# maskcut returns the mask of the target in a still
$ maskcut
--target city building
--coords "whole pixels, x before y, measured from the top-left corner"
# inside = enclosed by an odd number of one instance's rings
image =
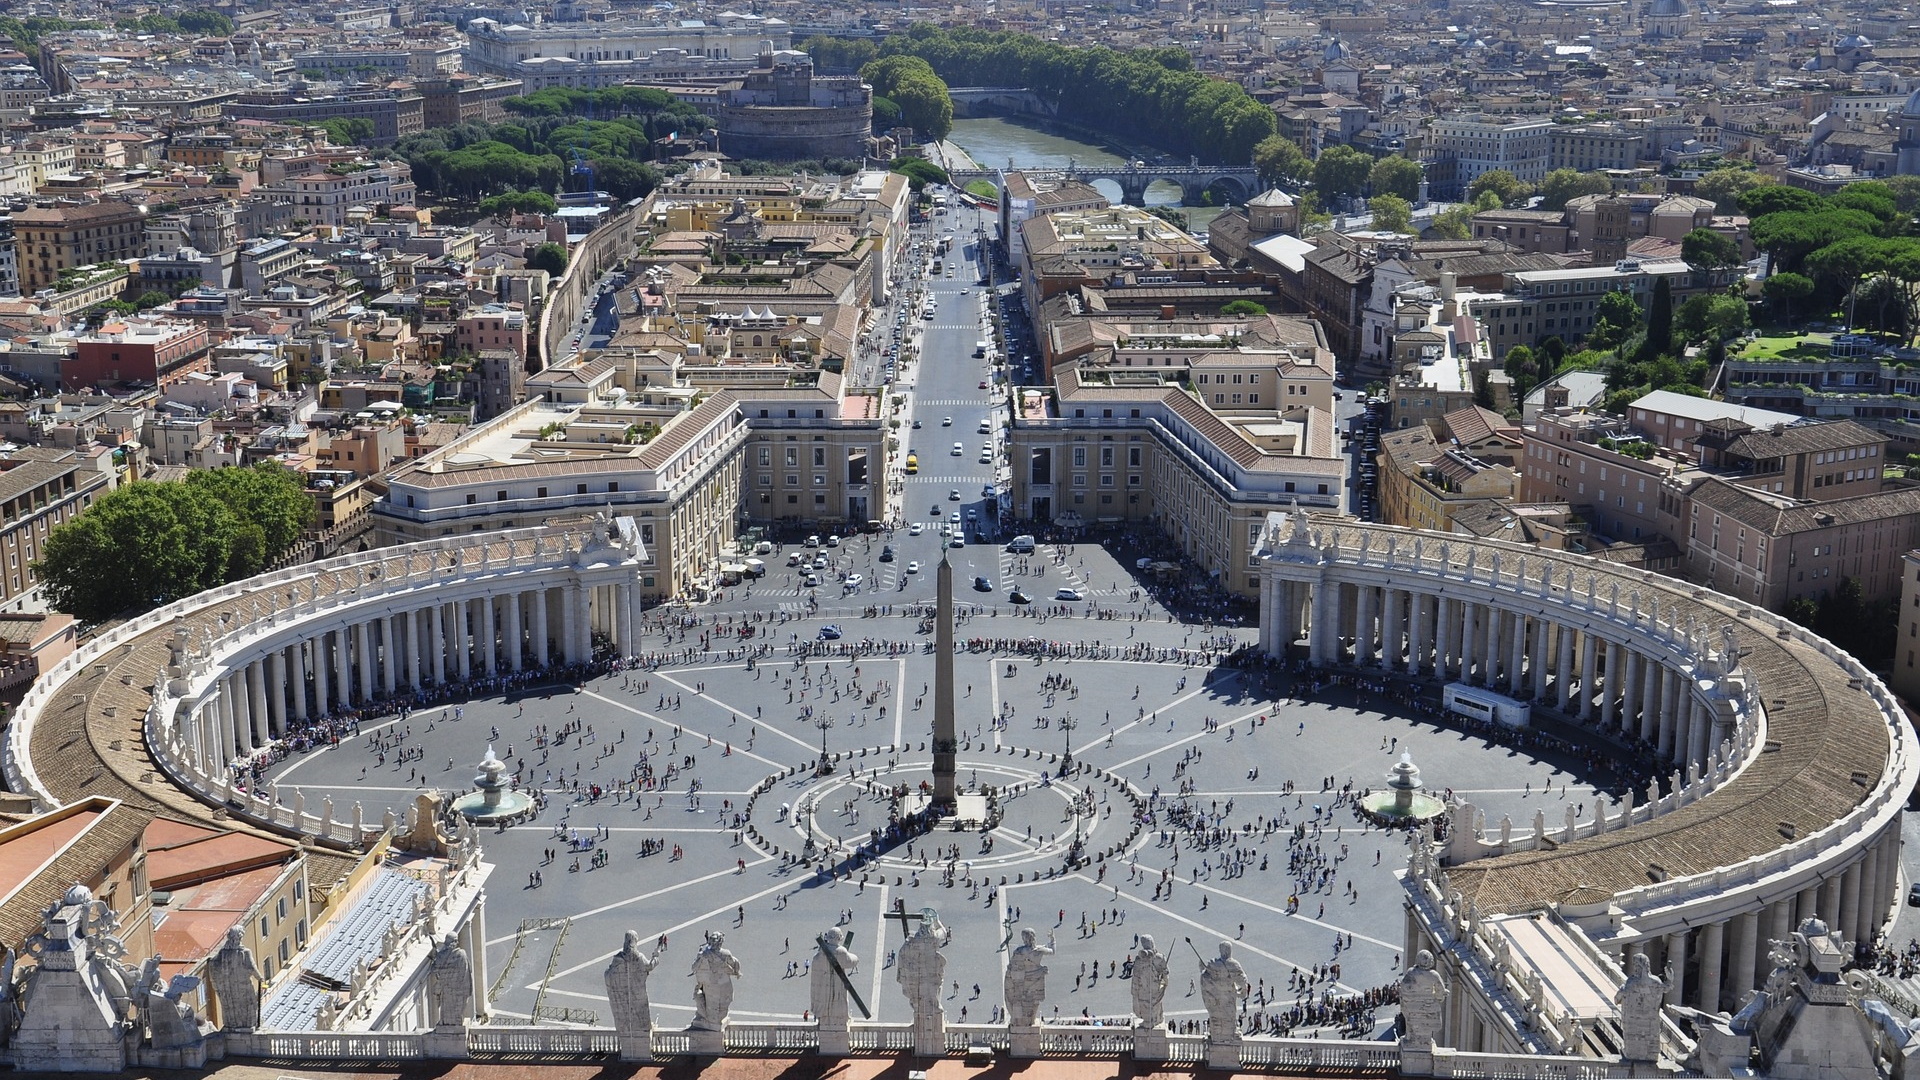
[[[721,87],[712,108],[722,151],[734,157],[785,160],[804,158],[866,158],[872,131],[872,88],[856,76],[816,76],[810,54],[785,49],[760,52],[754,69],[738,82]]]
[[[1470,115],[1434,118],[1428,130],[1430,140],[1426,149],[1427,177],[1436,194],[1454,196],[1462,194],[1481,174],[1496,170],[1507,170],[1523,183],[1537,184],[1550,168],[1550,133],[1554,125],[1547,119]]]
[[[1098,189],[1082,181],[1030,171],[1016,170],[1001,173],[999,219],[1001,236],[1007,239],[1009,261],[1017,264],[1026,257],[1025,234],[1020,227],[1030,217],[1062,212],[1102,210],[1111,203]]]
[[[122,202],[104,202],[81,205],[34,207],[12,215],[21,291],[30,294],[56,287],[66,272],[93,265],[140,257],[145,252],[145,208]]]

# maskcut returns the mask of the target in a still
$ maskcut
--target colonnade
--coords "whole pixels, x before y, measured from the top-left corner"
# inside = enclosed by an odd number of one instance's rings
[[[592,584],[576,580],[541,585],[505,580],[487,594],[437,599],[434,590],[424,590],[410,606],[397,596],[348,609],[332,619],[310,618],[237,651],[212,681],[185,729],[193,733],[192,750],[208,765],[221,765],[295,733],[314,721],[420,689],[546,668],[552,663],[581,664],[592,659],[594,633],[606,635],[623,655],[631,655],[643,599],[635,583]]]
[[[1733,718],[1694,695],[1694,676],[1674,658],[1632,641],[1601,612],[1528,610],[1502,605],[1461,590],[1454,592],[1341,580],[1325,573],[1316,581],[1290,579],[1276,574],[1263,581],[1261,647],[1269,655],[1281,655],[1304,636],[1312,662],[1319,665],[1350,665],[1445,682],[1467,682],[1521,700],[1552,707],[1570,719],[1613,736],[1653,747],[1663,759],[1707,770],[1722,742],[1731,739]]]

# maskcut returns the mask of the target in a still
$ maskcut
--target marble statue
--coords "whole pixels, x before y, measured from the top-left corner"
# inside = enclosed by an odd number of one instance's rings
[[[845,933],[836,926],[822,932],[817,942],[818,948],[810,968],[810,1002],[813,1015],[823,1029],[844,1030],[849,1022],[849,999],[846,981],[857,969],[858,957],[844,947]]]
[[[1200,981],[1201,994],[1208,1017],[1208,1033],[1211,1040],[1237,1035],[1237,1013],[1240,1002],[1252,988],[1241,963],[1233,959],[1231,942],[1220,942],[1218,957],[1206,963],[1202,969]]]
[[[1629,974],[1615,998],[1620,1010],[1623,1059],[1635,1061],[1657,1061],[1660,1055],[1660,1027],[1661,1011],[1668,989],[1665,981],[1652,973],[1650,960],[1643,951],[1635,950],[1629,957]]]
[[[239,927],[229,928],[226,943],[206,962],[207,980],[219,1005],[221,1021],[225,1031],[252,1031],[259,1023],[261,979],[253,955],[244,942],[243,930]]]
[[[1400,979],[1400,1001],[1404,1027],[1401,1044],[1422,1048],[1437,1045],[1442,1035],[1444,1013],[1448,990],[1445,978],[1436,969],[1434,955],[1423,948],[1416,956],[1413,964]]]
[[[178,1049],[197,1042],[203,1037],[199,1020],[192,1003],[201,984],[201,978],[188,975],[175,975],[162,988],[156,979],[150,986],[141,1005],[150,1035],[150,1045],[156,1049]]]
[[[724,947],[724,935],[717,931],[707,931],[704,943],[696,955],[691,972],[695,982],[695,1017],[691,1028],[698,1030],[721,1031],[730,1009],[734,993],[733,980],[741,974],[741,965],[735,956]]]
[[[898,951],[896,959],[896,981],[909,1001],[916,1025],[943,1020],[940,994],[947,961],[941,950],[944,944],[930,920],[923,920],[915,933]]]
[[[1039,944],[1035,930],[1028,928],[1020,930],[1021,944],[1011,951],[1004,979],[1004,991],[1010,1026],[1033,1027],[1045,998],[1045,979],[1048,969],[1044,961],[1055,951],[1050,946]]]
[[[448,934],[440,942],[431,956],[428,975],[428,990],[433,1025],[437,1028],[462,1027],[473,995],[472,963],[465,949],[460,947],[454,934]]]
[[[640,950],[641,935],[636,931],[628,930],[625,935],[623,948],[615,954],[605,971],[604,978],[616,1030],[650,1033],[652,1025],[647,980],[657,964],[657,956],[643,955]]]
[[[1133,1009],[1139,1027],[1158,1028],[1164,1024],[1163,1001],[1169,974],[1168,958],[1156,950],[1153,937],[1143,934],[1139,940],[1139,948],[1132,960],[1130,989]]]

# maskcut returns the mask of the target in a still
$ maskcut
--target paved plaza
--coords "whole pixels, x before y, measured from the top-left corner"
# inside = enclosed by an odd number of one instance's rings
[[[830,550],[864,578],[863,591],[798,590],[782,570],[709,606],[655,611],[639,650],[673,662],[606,675],[580,687],[538,686],[370,724],[334,749],[289,758],[275,774],[316,800],[400,814],[420,789],[466,790],[488,746],[549,801],[535,821],[481,837],[490,862],[488,955],[496,1017],[609,1023],[601,972],[628,928],[666,946],[650,991],[657,1025],[680,1028],[692,1017],[691,959],[704,931],[719,930],[744,967],[732,1015],[744,1021],[800,1018],[808,1003],[807,964],[819,931],[840,924],[860,959],[854,985],[877,1020],[909,1019],[889,962],[904,930],[891,911],[933,908],[950,928],[948,1020],[997,1020],[1006,938],[1027,926],[1053,945],[1044,1017],[1122,1017],[1130,1001],[1123,966],[1143,933],[1173,960],[1166,1009],[1175,1022],[1201,1019],[1196,956],[1231,940],[1257,991],[1248,1011],[1274,1022],[1301,1000],[1374,988],[1398,978],[1404,915],[1393,871],[1405,864],[1406,834],[1366,827],[1337,790],[1376,788],[1402,752],[1411,752],[1427,781],[1528,828],[1537,808],[1558,824],[1570,803],[1590,815],[1602,795],[1564,761],[1436,725],[1389,694],[1179,658],[1144,660],[1045,659],[963,650],[956,663],[962,785],[996,790],[1002,815],[991,831],[941,831],[891,848],[869,865],[845,859],[889,819],[888,785],[914,786],[929,775],[933,661],[915,606],[932,600],[933,538],[898,531],[899,560],[878,562],[879,540]],[[1243,645],[1255,631],[1176,621],[1106,549],[1084,544],[1017,559],[982,545],[954,551],[959,600],[981,605],[957,627],[957,640],[1024,638],[1170,650]],[[790,649],[836,624],[844,647],[865,640],[902,643],[898,655],[798,659]],[[1044,619],[1054,587],[1082,583],[1090,599]],[[1006,582],[1023,582],[1039,603],[1023,609],[1006,603]],[[824,721],[836,771],[814,777]],[[890,570],[915,557],[927,566],[902,588]],[[984,570],[997,589],[971,594],[966,583]],[[1067,870],[1076,837],[1093,862]],[[1078,770],[1058,777],[1068,739]]]

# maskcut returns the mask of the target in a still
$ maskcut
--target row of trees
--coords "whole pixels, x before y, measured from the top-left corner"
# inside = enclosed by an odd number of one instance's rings
[[[137,481],[105,494],[74,519],[54,529],[47,539],[42,560],[35,567],[53,607],[88,622],[138,614],[175,600],[262,571],[296,543],[312,518],[313,506],[297,474],[274,463],[252,467],[196,470],[180,481]]]
[[[1191,54],[1177,47],[1117,51],[1103,46],[1079,47],[1046,41],[1022,33],[919,25],[875,43],[812,38],[801,44],[823,70],[863,70],[875,59],[908,55],[924,60],[936,76],[949,85],[1027,87],[1056,109],[1061,120],[1101,131],[1119,132],[1145,143],[1212,162],[1248,162],[1256,144],[1275,131],[1275,115],[1237,85],[1193,71]]]
[[[646,121],[632,116],[604,121],[562,117],[530,117],[517,122],[494,125],[475,123],[433,129],[401,139],[386,153],[409,162],[417,184],[442,196],[477,198],[525,190],[554,191],[585,186],[586,176],[572,173],[574,159],[591,167],[593,185],[622,200],[644,196],[659,183],[659,171],[643,160],[649,141]]]
[[[1750,216],[1753,245],[1770,255],[1774,272],[1762,286],[1769,302],[1785,318],[1798,311],[1843,306],[1848,323],[1899,335],[1909,342],[1920,328],[1920,236],[1914,235],[1911,205],[1920,200],[1920,186],[1873,181],[1854,184],[1826,196],[1775,183],[1749,184],[1737,197],[1741,210]]]
[[[932,139],[945,139],[952,129],[953,108],[947,85],[925,60],[913,55],[893,55],[870,61],[861,70],[861,75],[874,89],[876,122],[887,112],[897,113],[899,122]]]
[[[135,18],[116,20],[116,27],[126,32],[142,34],[195,34],[214,37],[228,37],[233,33],[234,24],[231,18],[219,12],[203,8],[194,8],[172,14],[151,13]]]

